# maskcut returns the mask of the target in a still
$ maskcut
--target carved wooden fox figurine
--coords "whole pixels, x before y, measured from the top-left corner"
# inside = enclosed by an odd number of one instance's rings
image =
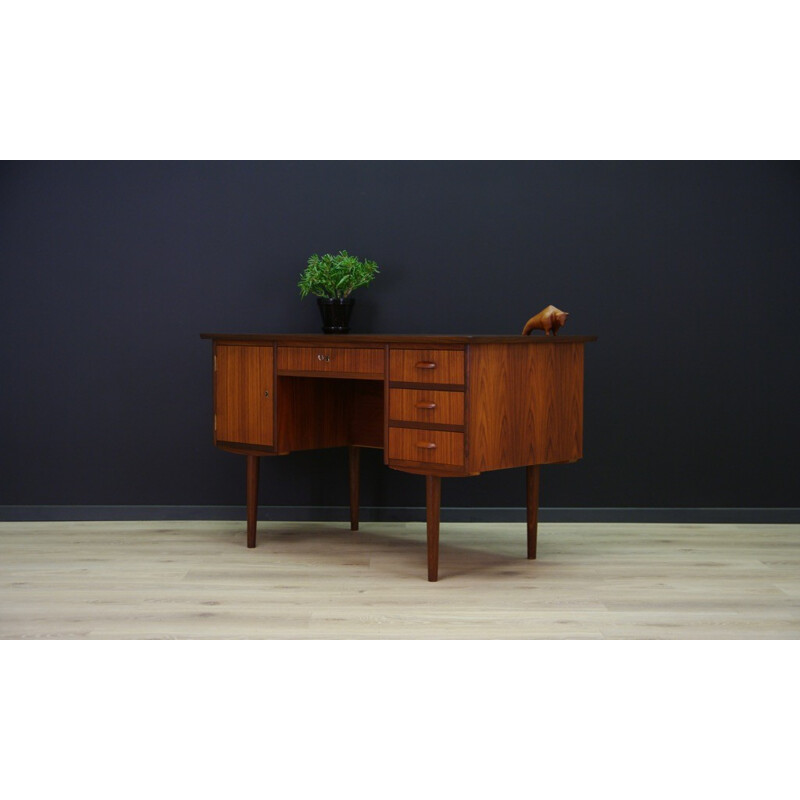
[[[541,329],[545,331],[546,335],[550,335],[551,330],[554,336],[560,328],[563,327],[568,316],[568,312],[564,312],[549,304],[548,306],[527,321],[521,335],[529,335],[532,330],[537,329]]]

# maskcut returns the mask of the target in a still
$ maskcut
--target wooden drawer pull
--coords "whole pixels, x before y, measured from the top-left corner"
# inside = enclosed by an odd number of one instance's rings
[[[321,354],[317,354],[317,358],[319,361],[330,362],[330,355]]]
[[[431,361],[418,361],[415,366],[419,369],[433,369],[436,367],[436,363]]]
[[[422,449],[436,449],[436,444],[433,442],[418,442],[416,446]]]
[[[419,409],[431,409],[431,410],[436,408],[436,402],[425,402],[421,401],[415,403],[415,407]]]

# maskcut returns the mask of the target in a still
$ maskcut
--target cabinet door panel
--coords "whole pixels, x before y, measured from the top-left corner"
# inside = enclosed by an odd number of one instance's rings
[[[218,345],[216,349],[216,379],[215,394],[216,440],[237,443],[265,446],[273,446],[273,409],[274,397],[273,374],[273,346],[262,346]]]

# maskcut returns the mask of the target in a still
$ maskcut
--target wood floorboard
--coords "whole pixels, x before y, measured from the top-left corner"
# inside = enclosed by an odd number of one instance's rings
[[[256,550],[245,549],[243,522],[0,522],[0,639],[796,639],[800,638],[800,525],[540,524],[538,559],[526,560],[525,524],[444,523],[441,532],[440,582],[427,582],[424,523],[364,523],[360,532],[350,532],[349,523],[261,522]]]

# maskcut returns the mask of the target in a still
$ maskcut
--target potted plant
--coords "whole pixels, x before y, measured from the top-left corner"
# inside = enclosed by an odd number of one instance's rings
[[[322,315],[324,333],[348,333],[350,317],[355,300],[350,296],[355,289],[369,284],[379,272],[378,263],[366,259],[362,261],[343,250],[336,255],[328,254],[321,256],[315,254],[310,257],[306,268],[301,275],[298,285],[301,297],[305,298],[309,294],[315,295]]]

